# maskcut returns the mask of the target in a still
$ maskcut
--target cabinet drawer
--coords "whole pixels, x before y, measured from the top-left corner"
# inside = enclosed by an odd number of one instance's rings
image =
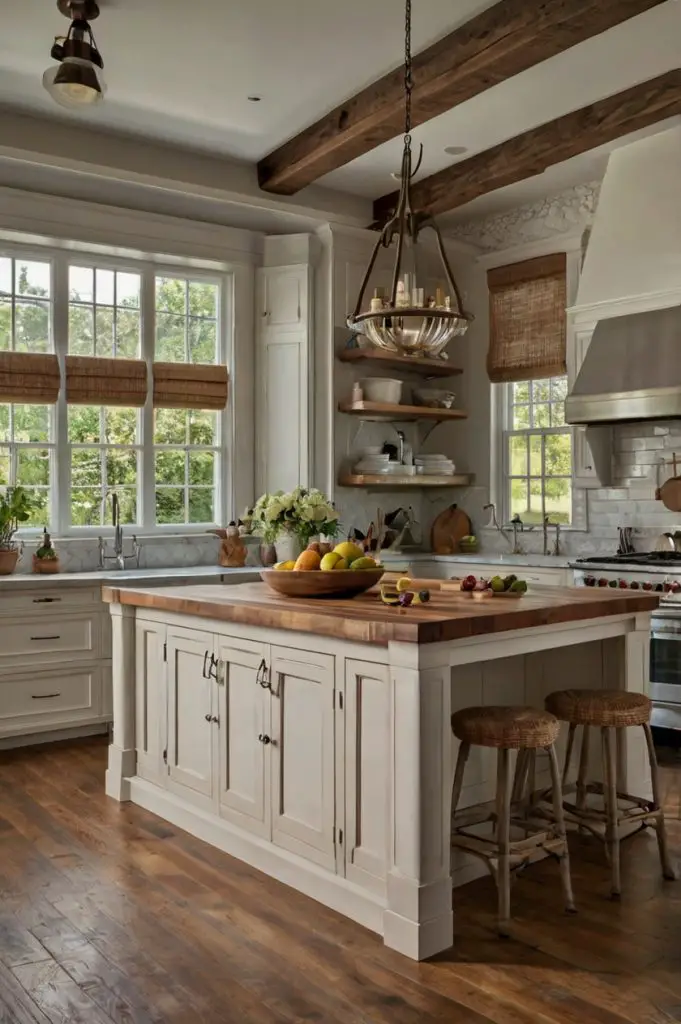
[[[63,727],[99,717],[101,713],[101,674],[99,668],[92,668],[25,676],[0,681],[0,735],[28,733],[45,729]]]
[[[101,601],[101,587],[84,586],[80,587],[51,587],[47,585],[31,590],[25,590],[15,593],[7,589],[0,594],[0,617],[10,617],[15,618],[26,614],[33,617],[43,613],[66,612],[79,607],[92,608]]]
[[[45,615],[32,617],[28,620],[16,621],[5,621],[0,623],[0,667],[18,664],[27,667],[43,663],[70,659],[95,659],[99,653],[100,615],[70,616]]]

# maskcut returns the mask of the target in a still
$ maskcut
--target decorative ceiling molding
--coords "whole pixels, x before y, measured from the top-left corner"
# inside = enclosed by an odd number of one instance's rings
[[[566,190],[531,204],[524,205],[504,213],[455,225],[449,232],[457,240],[477,247],[485,253],[508,249],[525,244],[582,232],[592,224],[602,182],[592,181]]]

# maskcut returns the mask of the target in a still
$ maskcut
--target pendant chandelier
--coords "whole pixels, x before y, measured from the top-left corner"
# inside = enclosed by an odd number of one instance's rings
[[[444,245],[437,223],[431,215],[414,212],[411,200],[411,178],[418,172],[422,157],[422,146],[416,166],[412,170],[411,107],[413,86],[411,44],[411,0],[406,0],[405,35],[405,129],[398,202],[395,212],[382,229],[371,256],[359,293],[355,309],[347,318],[347,324],[354,332],[364,335],[376,347],[389,351],[419,357],[439,355],[453,337],[464,335],[474,317],[463,309],[461,296],[448,261]],[[427,227],[434,231],[446,285],[446,293],[439,286],[433,296],[427,296],[423,287],[419,287],[417,262],[419,235]],[[365,294],[381,248],[389,249],[395,244],[395,259],[390,290],[387,296],[377,287],[369,305],[365,307]]]

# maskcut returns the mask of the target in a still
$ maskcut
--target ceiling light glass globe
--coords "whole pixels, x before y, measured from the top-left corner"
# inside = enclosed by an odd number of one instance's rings
[[[43,86],[58,104],[67,108],[81,108],[98,104],[103,100],[106,87],[98,67],[90,61],[75,57],[66,57],[61,64],[48,68],[43,77]]]

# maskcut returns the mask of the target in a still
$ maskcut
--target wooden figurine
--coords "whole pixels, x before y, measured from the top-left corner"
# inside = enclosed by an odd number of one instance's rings
[[[241,568],[246,564],[247,550],[239,533],[239,528],[233,520],[227,527],[210,531],[222,539],[218,561],[221,566],[229,568]]]

